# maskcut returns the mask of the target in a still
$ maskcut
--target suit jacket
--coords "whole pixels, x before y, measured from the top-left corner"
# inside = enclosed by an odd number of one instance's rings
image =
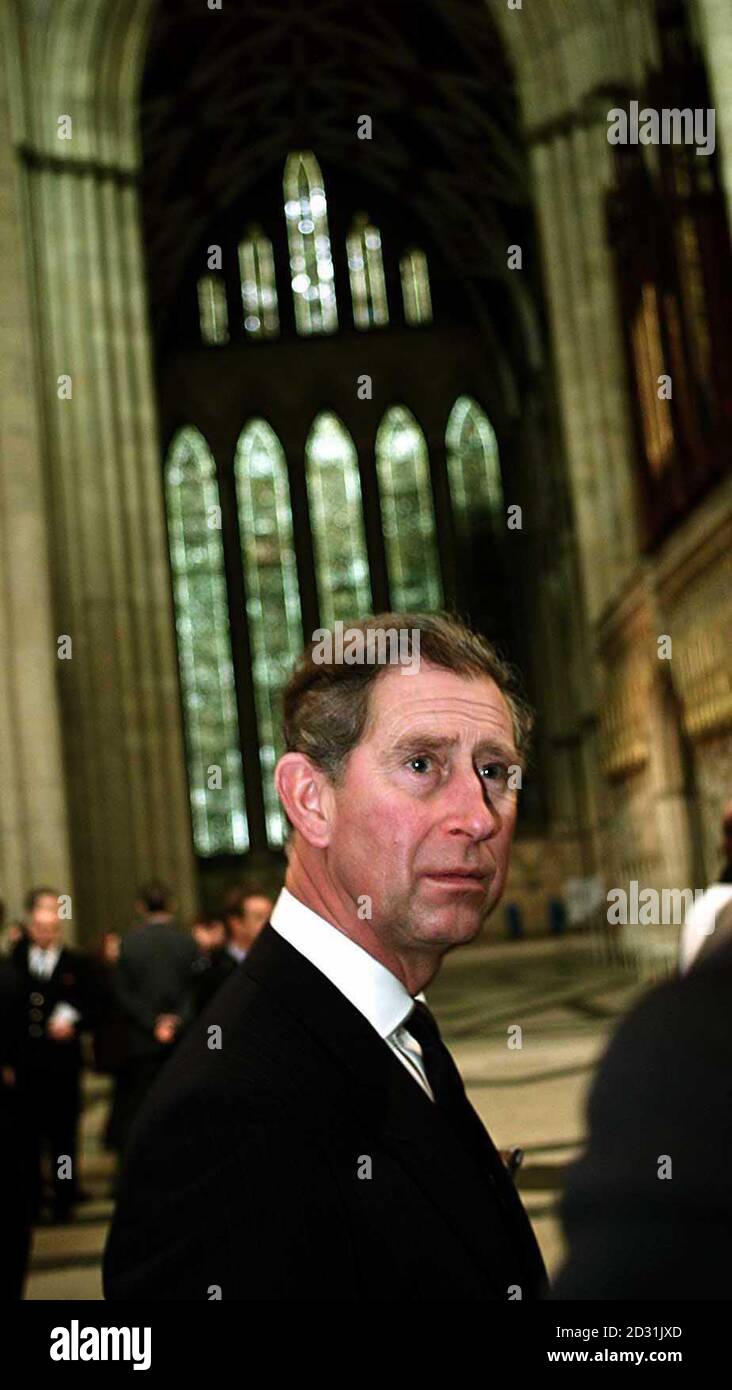
[[[25,938],[16,945],[11,958],[23,999],[24,1025],[19,1043],[17,1065],[20,1072],[55,1071],[66,1073],[78,1071],[82,1064],[80,1033],[89,1023],[93,1015],[93,994],[87,960],[77,952],[63,946],[55,968],[49,978],[39,978],[29,971],[30,942]],[[81,1014],[73,1038],[62,1041],[50,1039],[46,1031],[47,1022],[58,1003],[68,1003]]]
[[[132,928],[123,936],[115,976],[115,991],[118,1002],[128,1022],[129,1053],[134,1058],[169,1050],[155,1040],[153,1031],[156,1018],[163,1013],[178,1014],[185,1025],[194,1015],[194,993],[191,969],[197,954],[195,945],[191,938],[171,923],[149,922]]]
[[[569,1172],[560,1209],[568,1243],[568,1257],[553,1286],[555,1299],[732,1299],[732,1265],[728,1253],[732,1229],[732,942],[728,939],[682,977],[652,989],[628,1014],[616,1032],[598,1070],[588,1100],[589,1139],[585,1153]]]
[[[24,1040],[24,1035],[27,1025],[25,1000],[19,972],[11,960],[0,958],[0,1066],[16,1067]]]
[[[193,1025],[154,1086],[141,1115],[123,1176],[103,1268],[107,1299],[208,1299],[216,1288],[227,1299],[507,1299],[509,1287],[518,1285],[525,1300],[543,1292],[545,1276],[539,1250],[512,1181],[486,1133],[482,1165],[462,1148],[443,1115],[358,1010],[304,957],[267,925],[244,960]],[[221,1029],[221,1050],[209,1046],[213,1024]]]
[[[28,1161],[25,1115],[21,1090],[22,1079],[16,1076],[15,1085],[4,1084],[0,1076],[0,1233],[0,1302],[20,1300],[29,1247],[32,1213],[32,1167]],[[17,1067],[27,1025],[25,1000],[18,972],[10,959],[0,959],[0,1067]]]

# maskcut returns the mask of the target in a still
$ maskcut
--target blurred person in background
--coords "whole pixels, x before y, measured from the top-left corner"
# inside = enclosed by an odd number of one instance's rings
[[[732,1221],[732,1107],[729,1100],[732,1071],[732,905],[731,901],[718,915],[717,929],[700,950],[687,973],[649,991],[621,1022],[599,1067],[588,1098],[588,1141],[581,1159],[570,1167],[560,1208],[569,1253],[553,1287],[553,1298],[563,1300],[729,1300],[732,1296],[732,1269],[728,1247]]]
[[[226,950],[227,936],[223,911],[209,915],[201,915],[194,920],[191,930],[198,952],[192,968],[196,1013],[200,1013],[213,995],[235,967],[236,963]]]
[[[39,1214],[42,1203],[42,1153],[45,1144],[50,1148],[53,1183],[53,1220],[63,1222],[70,1218],[74,1203],[82,1198],[77,1178],[77,1134],[80,1109],[82,1056],[80,1034],[93,1018],[93,995],[87,961],[63,943],[58,894],[53,888],[41,887],[32,889],[26,898],[26,935],[16,946],[11,957],[23,999],[24,1025],[18,1050],[16,1072],[27,1132],[33,1197],[32,1201],[34,1220]]]
[[[270,916],[273,906],[271,898],[261,890],[237,888],[230,894],[221,916],[207,919],[194,925],[194,936],[204,952],[194,966],[197,1006],[198,1011],[202,1010],[225,981],[243,960]]]
[[[109,1075],[112,1082],[112,1098],[102,1141],[106,1149],[119,1154],[123,1139],[125,1096],[125,1070],[129,1057],[129,1039],[127,1018],[117,997],[116,984],[116,969],[121,949],[121,936],[112,930],[103,933],[91,958],[90,964],[94,975],[98,1006],[92,1034],[94,1066],[97,1073]]]
[[[18,1301],[22,1296],[30,1246],[33,1192],[26,1143],[26,1134],[17,1069],[25,1023],[23,994],[18,973],[10,960],[0,958],[0,1233],[0,1303]]]
[[[10,955],[24,935],[24,926],[22,922],[12,920],[6,923],[6,910],[5,903],[0,899],[0,957]]]
[[[227,935],[226,950],[235,961],[240,962],[244,959],[259,934],[269,919],[274,905],[270,896],[258,889],[235,889],[227,901],[224,917]]]
[[[196,945],[191,936],[176,927],[171,896],[166,886],[154,880],[139,890],[136,907],[141,920],[122,937],[116,966],[114,986],[115,996],[127,1024],[128,1056],[120,1080],[119,1110],[116,1119],[116,1141],[122,1151],[125,1147],[135,1115],[151,1084],[195,1013],[195,994],[192,967],[197,955]]]
[[[195,943],[202,959],[207,959],[224,949],[227,939],[223,912],[216,912],[209,915],[199,915],[192,924],[191,931]]]

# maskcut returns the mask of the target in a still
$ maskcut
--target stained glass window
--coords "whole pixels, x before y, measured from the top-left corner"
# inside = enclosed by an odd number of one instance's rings
[[[421,249],[414,248],[407,251],[400,260],[400,270],[405,319],[410,326],[432,323],[432,308],[428,267],[425,253]]]
[[[310,151],[291,153],[287,158],[284,176],[284,192],[292,287],[297,331],[303,335],[334,332],[338,325],[333,265],[323,178],[317,161]]]
[[[241,544],[247,594],[247,610],[252,656],[252,668],[268,839],[271,847],[284,844],[285,824],[272,777],[276,761],[284,750],[281,729],[281,693],[302,644],[302,628],[287,467],[283,449],[273,429],[262,419],[252,419],[241,434],[236,454],[235,471]]]
[[[214,459],[202,435],[191,426],[180,430],[171,445],[165,469],[165,486],[179,663],[183,700],[194,844],[198,854],[206,855],[247,850],[248,838],[224,568],[219,495]]]
[[[395,406],[386,412],[378,430],[376,442],[376,460],[391,601],[393,610],[423,609],[428,611],[440,607],[443,599],[435,530],[435,522],[427,446],[422,431],[410,411],[401,406]]]
[[[354,219],[352,228],[347,238],[347,252],[355,327],[362,329],[386,325],[389,319],[380,234],[378,228],[372,225],[365,213],[359,213]]]
[[[260,227],[251,227],[238,248],[244,329],[248,336],[256,339],[275,337],[279,332],[279,319],[275,272],[272,244]]]
[[[225,285],[221,275],[212,273],[201,276],[198,281],[199,321],[202,341],[207,345],[220,345],[229,342],[228,314]]]
[[[464,534],[474,529],[472,523],[479,512],[489,513],[494,522],[503,517],[504,503],[498,449],[495,433],[485,413],[474,400],[462,395],[456,400],[449,417],[446,434],[448,476],[457,532]]]
[[[308,496],[311,515],[321,622],[328,628],[337,620],[346,620],[371,611],[372,599],[364,527],[358,458],[352,438],[336,415],[331,412],[321,412],[314,422],[306,446]]]

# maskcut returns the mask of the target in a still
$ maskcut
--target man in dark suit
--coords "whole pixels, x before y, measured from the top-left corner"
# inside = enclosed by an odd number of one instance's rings
[[[473,1108],[422,994],[447,951],[473,940],[503,891],[516,812],[516,776],[531,721],[507,670],[487,643],[452,618],[386,614],[353,627],[363,661],[346,664],[312,641],[284,692],[286,748],[276,771],[277,789],[292,827],[286,884],[267,925],[244,960],[187,1035],[147,1101],[124,1172],[105,1260],[105,1293],[111,1299],[536,1299],[545,1289],[543,1262],[511,1177]]]
[[[54,889],[42,887],[31,890],[26,900],[27,923],[25,936],[14,948],[12,960],[24,1001],[25,1022],[16,1065],[18,1091],[26,1121],[30,1148],[29,1165],[33,1180],[33,1214],[37,1217],[42,1200],[41,1158],[44,1141],[50,1146],[54,1188],[54,1220],[61,1222],[68,1219],[78,1194],[76,1163],[82,1058],[80,1033],[88,1025],[93,1008],[88,970],[83,957],[63,944],[59,908],[60,898]]]
[[[732,1298],[732,1265],[729,1254],[732,1217],[732,910],[729,904],[687,975],[651,989],[625,1018],[614,1036],[598,1070],[588,1098],[589,1139],[583,1156],[569,1171],[560,1209],[569,1251],[552,1290],[554,1299],[613,1300],[703,1300]]]
[[[114,978],[114,994],[127,1025],[127,1061],[121,1072],[117,1127],[120,1147],[126,1146],[136,1114],[163,1063],[168,1059],[185,1028],[195,1014],[195,996],[192,969],[197,953],[194,940],[176,926],[166,886],[152,881],[139,891],[137,905],[141,920],[122,937]]]
[[[22,1295],[30,1244],[33,1199],[35,1195],[33,1177],[29,1169],[23,1103],[18,1077],[18,1062],[27,1025],[25,1002],[18,974],[11,961],[0,957],[0,1233],[0,1304],[19,1300]]]
[[[242,963],[271,914],[273,902],[265,893],[240,888],[234,890],[222,914],[200,919],[194,924],[193,934],[199,953],[193,967],[197,1013],[202,1010],[234,970]]]

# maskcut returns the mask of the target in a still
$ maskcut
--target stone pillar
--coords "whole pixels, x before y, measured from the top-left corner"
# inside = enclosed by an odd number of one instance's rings
[[[0,676],[0,893],[11,917],[19,913],[25,893],[35,883],[47,883],[74,897],[58,696],[56,626],[52,611],[49,548],[51,532],[47,517],[36,402],[29,274],[23,230],[21,190],[11,140],[5,68],[0,64],[0,299],[3,311],[3,349],[0,360]],[[73,920],[67,931],[73,939]]]
[[[731,231],[732,227],[732,8],[727,0],[695,0],[705,60],[716,116],[715,129]]]
[[[15,152],[26,207],[21,232],[31,250],[38,352],[36,407],[42,426],[57,633],[71,638],[70,659],[58,663],[75,877],[77,921],[83,936],[129,923],[135,887],[152,874],[171,883],[182,916],[194,910],[197,894],[186,777],[159,445],[144,278],[137,173],[136,101],[150,0],[91,0],[83,5],[59,0],[50,9],[10,7],[7,28]],[[59,117],[71,117],[70,139],[59,139]]]
[[[633,445],[621,336],[611,257],[605,226],[605,205],[609,161],[605,122],[540,139],[531,150],[537,190],[537,212],[543,255],[545,281],[551,308],[551,323],[572,503],[577,522],[579,559],[588,619],[594,623],[637,557],[637,516],[630,470]]]
[[[60,631],[72,639],[72,660],[60,663],[74,821],[79,859],[79,909],[87,931],[128,921],[135,885],[152,874],[172,883],[182,912],[191,912],[196,896],[190,832],[162,490],[162,468],[156,424],[146,314],[136,185],[123,171],[47,164],[42,158],[27,171],[31,233],[37,252],[39,327],[43,349],[40,384],[46,407],[47,447],[58,578],[57,617]],[[65,398],[61,377],[70,378],[71,398]]]

